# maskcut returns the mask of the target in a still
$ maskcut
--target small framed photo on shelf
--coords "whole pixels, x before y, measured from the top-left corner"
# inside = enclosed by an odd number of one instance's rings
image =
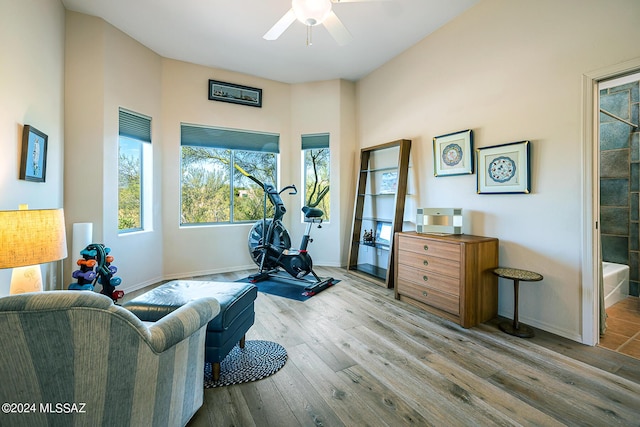
[[[37,182],[45,182],[46,174],[46,164],[48,136],[30,125],[24,125],[22,140],[22,148],[20,170],[20,179]]]
[[[397,187],[397,172],[384,172],[382,174],[380,188],[380,194],[395,194]]]
[[[531,190],[530,179],[530,141],[522,141],[476,149],[477,157],[477,194],[518,193],[528,194]]]
[[[211,100],[226,102],[251,106],[258,107],[262,107],[262,89],[245,86],[213,80],[209,80],[208,99]]]
[[[471,129],[439,136],[433,138],[434,164],[434,174],[436,177],[468,174],[473,174],[473,134]]]

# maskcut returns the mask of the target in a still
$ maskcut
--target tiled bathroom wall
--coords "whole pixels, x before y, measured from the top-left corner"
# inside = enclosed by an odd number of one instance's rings
[[[633,127],[600,112],[600,224],[603,260],[630,266],[630,295],[639,297],[640,271],[640,140],[640,129]],[[639,106],[639,97],[640,81],[600,90],[600,108],[637,125],[640,119]]]

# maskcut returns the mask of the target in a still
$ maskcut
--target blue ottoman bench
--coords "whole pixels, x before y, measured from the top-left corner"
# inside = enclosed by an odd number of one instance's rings
[[[212,364],[214,381],[220,378],[220,363],[238,342],[243,349],[245,340],[245,334],[255,321],[254,302],[257,297],[257,286],[248,283],[204,281],[177,280],[166,283],[127,302],[123,306],[143,321],[155,322],[171,312],[191,301],[203,297],[213,297],[220,303],[220,313],[209,322],[206,332],[205,347],[205,361]]]

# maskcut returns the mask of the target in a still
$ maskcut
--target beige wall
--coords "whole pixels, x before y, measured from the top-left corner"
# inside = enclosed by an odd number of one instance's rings
[[[582,75],[591,71],[640,56],[640,3],[634,0],[539,1],[483,0],[464,14],[360,81],[357,86],[358,131],[361,145],[367,146],[400,138],[412,139],[418,204],[427,207],[461,207],[470,214],[470,233],[500,238],[500,265],[534,270],[544,275],[545,281],[521,286],[520,320],[571,339],[582,341],[581,302],[584,290],[581,281],[582,217]],[[532,195],[476,195],[476,176],[433,177],[432,137],[469,128],[473,129],[476,148],[524,140],[532,141]],[[500,279],[499,313],[508,317],[513,313],[513,283]]]
[[[347,249],[343,243],[345,233],[350,231],[352,200],[348,198],[351,188],[351,168],[350,155],[355,149],[355,115],[354,100],[355,86],[352,82],[334,80],[303,84],[292,85],[292,103],[295,107],[292,113],[292,132],[293,138],[291,150],[298,166],[290,168],[293,174],[291,180],[301,189],[303,181],[300,150],[301,144],[301,135],[328,132],[330,136],[331,164],[331,190],[330,194],[331,217],[329,221],[322,224],[322,230],[312,226],[311,235],[313,242],[309,246],[309,251],[315,264],[329,266],[342,266],[346,264]],[[287,226],[292,236],[292,244],[297,248],[306,226],[302,221],[300,210],[305,202],[301,191],[291,202],[286,201],[288,209]]]
[[[104,177],[104,89],[105,85],[104,22],[100,19],[72,12],[66,12],[65,84],[65,213],[68,241],[73,242],[73,223],[88,222],[93,223],[93,242],[103,242],[103,231],[104,205],[103,194],[105,182]],[[65,263],[65,283],[72,283],[71,273],[77,268],[75,261],[81,255],[72,253],[70,244],[68,257]]]
[[[178,229],[179,129],[180,121],[281,133],[281,183],[300,180],[299,134],[328,130],[332,136],[332,180],[339,180],[339,191],[332,191],[333,210],[339,210],[340,225],[314,231],[312,253],[319,264],[345,263],[350,231],[358,147],[353,148],[353,140],[363,147],[403,138],[413,139],[413,206],[461,206],[469,215],[468,232],[500,238],[500,264],[536,270],[545,276],[544,282],[522,285],[520,320],[579,341],[583,339],[581,299],[593,290],[585,286],[581,274],[583,267],[585,202],[590,196],[581,193],[588,168],[583,161],[583,75],[640,57],[640,28],[637,24],[640,6],[636,0],[541,0],[537,2],[497,0],[483,0],[467,12],[357,83],[323,82],[292,86],[217,69],[201,67],[161,58],[98,19],[74,13],[67,14],[65,47],[65,14],[60,2],[48,0],[21,2],[0,0],[0,47],[3,51],[0,72],[0,142],[6,155],[0,157],[0,203],[5,210],[26,202],[32,207],[59,207],[64,203],[69,230],[73,222],[94,222],[96,239],[109,239],[125,283],[145,284],[158,278],[252,266],[245,247],[248,226]],[[432,137],[469,128],[473,129],[477,148],[527,139],[532,141],[532,195],[476,195],[476,176],[433,177]],[[116,238],[114,201],[118,190],[114,180],[118,105],[153,116],[155,176],[154,232]],[[47,183],[41,184],[17,180],[21,128],[26,122],[49,134]],[[265,105],[260,109],[207,101],[205,93],[209,77],[264,88]],[[510,317],[513,309],[511,283],[500,280],[500,313]],[[342,240],[342,251],[338,257],[334,253],[336,232]],[[300,224],[289,223],[295,241],[299,240]],[[8,283],[8,270],[0,272],[1,283]]]
[[[355,159],[359,157],[357,125],[356,85],[346,81],[341,81],[340,104],[341,108],[340,121],[340,145],[332,148],[332,152],[339,157],[339,163],[332,163],[337,166],[339,170],[332,169],[332,183],[339,183],[339,205],[335,205],[334,210],[339,212],[341,221],[339,238],[340,250],[340,266],[347,266],[351,240],[356,188],[356,182],[353,178],[352,170],[358,170],[359,165],[353,169]]]
[[[26,1],[0,0],[0,150],[0,210],[16,210],[19,204],[28,204],[30,209],[53,208],[63,207],[64,105],[63,87],[64,73],[64,35],[65,15],[63,6],[56,0],[36,0]],[[30,182],[19,179],[22,131],[25,124],[33,126],[48,136],[46,181],[42,183]],[[42,266],[44,280],[49,287],[61,287],[59,272],[61,262]],[[0,270],[0,295],[8,295],[11,269]]]
[[[214,69],[163,58],[162,70],[163,76],[162,84],[163,150],[164,159],[161,166],[163,173],[163,224],[165,248],[164,275],[170,278],[193,274],[202,274],[227,271],[243,268],[252,268],[253,264],[247,249],[247,237],[251,225],[230,225],[198,227],[180,227],[180,123],[187,123],[280,134],[281,165],[288,165],[293,161],[288,148],[291,144],[291,102],[289,85],[222,70]],[[207,88],[209,78],[263,89],[263,107],[259,108],[207,100]],[[291,180],[289,167],[280,167],[281,183]]]
[[[163,267],[161,262],[164,254],[162,219],[162,170],[159,166],[164,156],[162,145],[163,141],[161,108],[162,100],[161,82],[162,78],[161,57],[128,36],[106,24],[105,39],[104,142],[103,150],[104,162],[104,191],[103,241],[111,246],[115,259],[114,264],[119,268],[118,275],[122,277],[124,286],[138,286],[156,282],[163,277]],[[144,208],[150,210],[150,223],[145,223],[145,232],[118,234],[117,230],[118,216],[118,202],[117,183],[119,107],[151,117],[152,133],[152,182],[153,190],[148,204]]]
[[[154,165],[160,164],[162,157],[161,106],[161,57],[100,19],[75,12],[67,12],[66,86],[65,90],[66,104],[65,207],[70,239],[72,239],[72,223],[89,222],[93,224],[93,242],[102,242],[111,248],[115,266],[119,269],[117,275],[124,279],[120,289],[126,290],[155,282],[163,277],[163,243],[161,201],[161,169],[156,166],[153,172],[153,191],[150,205],[153,221],[144,232],[118,234],[117,166],[118,162],[118,112],[120,107],[152,117],[152,148]],[[69,283],[79,254],[70,254],[66,271]]]
[[[341,183],[341,151],[353,149],[355,142],[353,131],[355,125],[353,120],[341,122],[342,116],[353,118],[353,83],[335,81],[290,85],[222,70],[209,68],[173,60],[164,59],[163,66],[163,194],[164,239],[165,243],[164,276],[170,278],[256,267],[248,255],[247,238],[251,225],[230,225],[198,227],[179,227],[180,208],[179,200],[180,154],[180,122],[274,133],[280,134],[280,186],[295,183],[298,188],[302,188],[300,145],[300,135],[308,133],[327,132],[331,133],[331,149],[337,153],[332,159],[332,206],[339,214],[321,230],[313,229],[312,234],[314,241],[309,248],[315,262],[324,265],[342,265],[340,248],[341,230],[348,219],[350,206],[342,208],[344,203],[342,189],[351,187],[349,182]],[[206,95],[208,79],[220,80],[263,89],[263,107],[259,108],[209,101]],[[294,246],[298,246],[304,230],[299,214],[303,199],[299,196],[286,196],[284,199],[288,212],[284,219]],[[348,102],[343,102],[344,93],[348,93]]]
[[[140,287],[158,280],[255,267],[247,252],[247,236],[251,225],[230,225],[180,228],[180,122],[274,133],[280,134],[280,181],[283,186],[293,182],[301,188],[300,134],[330,131],[332,148],[337,152],[332,160],[333,204],[336,217],[321,230],[314,230],[315,241],[311,249],[315,262],[325,265],[343,265],[340,238],[350,220],[350,206],[341,189],[351,187],[349,182],[341,183],[341,173],[345,170],[342,154],[353,149],[355,142],[355,87],[353,83],[335,81],[290,85],[227,71],[162,58],[102,20],[70,11],[67,16],[67,154],[66,201],[68,223],[91,222],[94,227],[94,239],[111,247],[125,291]],[[117,232],[117,181],[118,107],[123,107],[152,117],[152,132],[154,160],[153,230],[121,236]],[[263,89],[263,107],[257,108],[207,100],[207,85],[210,78]],[[301,203],[299,196],[284,200],[291,214],[285,218],[296,246],[304,230],[298,214]],[[69,260],[69,274],[75,268]],[[90,186],[90,204],[86,200]]]

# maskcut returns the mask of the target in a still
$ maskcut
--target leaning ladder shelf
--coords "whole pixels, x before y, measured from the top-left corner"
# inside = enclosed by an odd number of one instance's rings
[[[360,158],[360,166],[357,185],[348,264],[347,269],[353,273],[371,279],[383,286],[393,289],[393,249],[394,233],[402,231],[409,164],[411,141],[404,139],[361,149]]]

